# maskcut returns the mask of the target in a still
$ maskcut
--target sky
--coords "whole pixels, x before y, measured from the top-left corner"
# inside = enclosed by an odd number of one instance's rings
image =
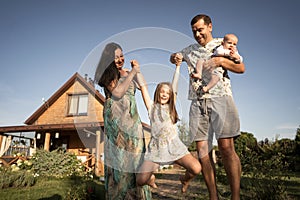
[[[267,0],[261,1],[257,0],[247,1],[232,0],[224,1],[190,0],[181,1],[177,0],[154,0],[150,1],[130,0],[125,1],[69,0],[0,0],[0,126],[22,125],[43,103],[42,99],[48,99],[76,72],[92,77],[104,45],[110,41],[116,41],[122,46],[125,54],[126,68],[130,68],[129,59],[138,59],[151,92],[159,81],[171,81],[174,66],[169,62],[169,55],[195,42],[191,31],[190,20],[196,15],[202,13],[209,15],[213,22],[213,37],[221,37],[227,33],[235,33],[239,38],[238,49],[244,60],[246,70],[244,74],[229,73],[232,83],[233,96],[240,115],[241,131],[252,133],[258,140],[282,138],[294,139],[300,124],[300,66],[300,57],[298,53],[300,29],[300,1],[296,0],[278,1]],[[188,111],[190,103],[187,99],[188,78],[186,65],[182,64],[177,108],[183,121],[188,121]],[[140,113],[142,120],[147,122],[147,117],[143,103],[138,91],[137,98]]]

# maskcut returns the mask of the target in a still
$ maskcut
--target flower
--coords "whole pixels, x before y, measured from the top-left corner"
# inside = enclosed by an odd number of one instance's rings
[[[27,165],[30,166],[32,166],[32,162],[31,161],[27,161]]]
[[[20,168],[16,166],[16,167],[13,168],[12,171],[19,171],[20,169]]]
[[[20,159],[17,160],[17,164],[18,166],[22,165],[23,161]]]

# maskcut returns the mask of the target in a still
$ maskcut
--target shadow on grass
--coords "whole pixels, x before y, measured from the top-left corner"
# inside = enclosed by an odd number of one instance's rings
[[[76,194],[81,195],[85,195],[85,197],[81,199],[94,200],[94,199],[101,200],[105,200],[105,195],[104,184],[97,180],[85,180],[79,177],[75,177],[71,178],[60,179],[54,178],[39,178],[34,186],[21,188],[8,188],[0,190],[0,199],[3,200],[19,199],[26,200],[51,200],[74,199],[76,198],[66,198]],[[179,169],[180,170],[168,170],[156,173],[155,174],[157,181],[158,189],[153,189],[152,194],[153,200],[159,200],[196,199],[208,199],[208,193],[202,175],[197,176],[191,183],[187,193],[183,195],[180,190],[181,184],[178,177],[185,172]],[[255,192],[253,185],[261,182],[264,186],[273,186],[274,184],[273,180],[265,178],[258,179],[249,177],[242,177],[241,182],[241,199],[252,199]],[[286,187],[286,191],[289,199],[300,199],[300,178],[292,175],[290,179],[280,180],[283,186]],[[218,174],[217,181],[220,197],[221,200],[230,199],[230,190],[228,184],[226,174]]]
[[[30,187],[17,188],[13,187],[2,189],[0,191],[0,199],[3,200],[21,199],[24,200],[51,200],[74,199],[78,199],[95,200],[93,199],[101,200],[105,200],[105,192],[103,183],[97,180],[85,180],[80,177],[64,178],[63,179],[57,178],[42,178],[40,176],[35,185]]]
[[[57,194],[54,195],[50,197],[42,198],[38,199],[40,200],[62,200],[62,196],[61,196]]]
[[[276,199],[300,199],[300,178],[293,174],[291,179],[291,176],[273,177],[269,176],[263,177],[251,177],[243,176],[241,179],[241,199],[249,200],[253,198],[258,193],[260,193],[260,196],[264,194],[267,197],[273,199],[273,197]],[[228,185],[226,174],[222,174],[218,173],[217,178],[218,187],[221,186]],[[229,193],[223,190],[219,191],[222,197],[227,197]]]

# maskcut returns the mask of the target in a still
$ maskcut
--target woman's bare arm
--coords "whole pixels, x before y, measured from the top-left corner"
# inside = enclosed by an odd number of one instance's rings
[[[115,87],[108,87],[108,88],[114,97],[119,98],[123,97],[127,90],[128,90],[129,86],[135,75],[139,72],[140,72],[140,68],[138,63],[136,62],[138,61],[133,60],[132,62],[131,60],[132,69],[128,74],[128,75],[125,80],[121,83],[117,83]]]

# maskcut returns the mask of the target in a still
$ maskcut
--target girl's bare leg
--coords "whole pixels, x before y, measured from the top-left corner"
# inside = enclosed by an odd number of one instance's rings
[[[146,183],[151,187],[156,189],[157,188],[158,188],[155,182],[155,176],[156,175],[152,174],[148,182]]]
[[[147,184],[153,188],[157,188],[157,185],[155,183],[155,176],[153,175],[153,171],[155,171],[159,166],[159,165],[150,161],[144,161],[144,162],[141,166],[138,173],[136,175],[136,181],[137,185],[142,186]]]
[[[189,184],[190,181],[197,175],[201,172],[201,166],[198,160],[190,154],[188,154],[176,161],[176,163],[182,166],[186,169],[185,175],[179,177],[182,184],[182,186],[181,190],[184,194],[187,191]]]

